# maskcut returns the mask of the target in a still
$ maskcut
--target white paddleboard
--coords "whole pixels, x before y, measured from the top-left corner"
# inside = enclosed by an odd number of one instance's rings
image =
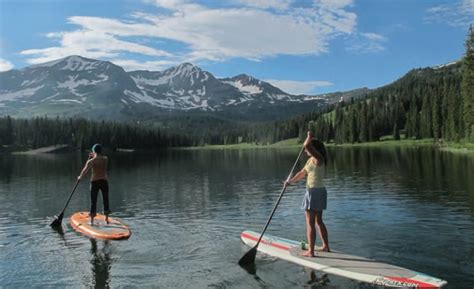
[[[429,289],[440,288],[447,284],[446,281],[411,270],[365,258],[334,251],[335,252],[315,252],[316,257],[303,257],[299,242],[265,234],[260,243],[257,249],[260,252],[291,262],[326,273],[346,277],[355,280],[378,285],[400,288],[410,288]],[[250,247],[254,247],[261,233],[250,231],[245,231],[241,233],[241,238],[244,243]]]

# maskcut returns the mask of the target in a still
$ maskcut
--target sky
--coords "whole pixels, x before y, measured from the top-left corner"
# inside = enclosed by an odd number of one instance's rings
[[[219,77],[230,77],[244,73],[269,82],[291,94],[316,94],[349,90],[362,87],[375,88],[391,83],[412,69],[446,64],[461,59],[469,25],[474,23],[474,0],[205,0],[201,1],[183,0],[0,0],[0,72],[76,55],[113,62],[128,71],[137,70],[159,71],[188,61]]]

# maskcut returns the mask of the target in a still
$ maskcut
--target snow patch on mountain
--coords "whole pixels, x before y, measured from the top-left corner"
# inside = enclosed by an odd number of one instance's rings
[[[301,99],[305,101],[318,100],[325,100],[325,97],[317,96],[305,96]]]
[[[272,100],[281,100],[286,99],[288,101],[299,101],[299,100],[291,98],[289,95],[281,94],[267,94],[267,98],[268,97]]]
[[[83,71],[96,69],[102,62],[97,61],[93,60],[92,61],[78,56],[71,56],[66,59],[66,64],[60,69],[62,70]]]
[[[58,93],[55,94],[45,98],[40,101],[41,102],[45,102],[55,98],[56,97],[60,95],[59,91]]]
[[[101,82],[106,81],[108,80],[108,76],[104,74],[101,74],[97,76],[100,79],[95,80],[91,80],[83,79],[77,80],[78,76],[79,75],[74,76],[70,76],[67,78],[69,79],[64,82],[58,82],[57,87],[62,88],[66,88],[70,90],[74,90],[78,87],[84,85],[94,85]]]
[[[182,99],[186,105],[186,106],[184,110],[189,110],[196,109],[209,110],[214,111],[215,109],[210,106],[209,107],[208,100],[206,99],[202,100],[198,98],[197,99],[191,96],[188,96],[184,97],[180,97],[181,101]],[[196,102],[191,101],[191,98],[196,101]]]
[[[82,104],[82,101],[73,99],[59,99],[57,100],[52,101],[55,102],[60,102],[58,103],[65,102],[71,102],[75,103]]]
[[[41,84],[41,86],[30,88],[25,89],[14,92],[6,92],[0,91],[0,102],[10,101],[25,97],[28,97],[33,95],[39,90],[45,86]]]
[[[156,99],[150,96],[145,92],[140,93],[128,90],[124,90],[123,92],[126,96],[130,97],[130,100],[136,103],[148,103],[155,106],[160,106],[160,102]]]
[[[57,85],[58,88],[63,88],[67,89],[77,96],[83,96],[87,94],[88,93],[82,94],[78,93],[76,89],[80,86],[89,85],[94,85],[98,83],[103,82],[108,80],[108,76],[104,74],[97,75],[98,79],[96,80],[92,80],[82,79],[78,80],[76,79],[80,76],[77,75],[73,76],[68,76],[68,80],[67,80],[63,82],[58,82]]]
[[[20,85],[22,87],[30,86],[31,85],[42,82],[45,78],[46,77],[39,77],[37,78],[28,80],[24,80]]]
[[[244,85],[242,81],[238,80],[239,81],[222,81],[235,87],[241,91],[242,93],[249,94],[259,94],[263,92],[262,88],[256,85]]]
[[[452,62],[448,62],[450,63],[443,64],[436,66],[432,67],[435,69],[438,69],[450,66],[455,64],[459,62],[458,61],[454,61]]]
[[[145,85],[153,86],[157,86],[169,83],[169,80],[172,78],[169,76],[162,77],[155,79],[151,79],[139,76],[131,76],[131,77],[135,82],[138,85],[142,87]]]

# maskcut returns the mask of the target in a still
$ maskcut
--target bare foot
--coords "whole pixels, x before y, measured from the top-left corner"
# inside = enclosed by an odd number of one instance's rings
[[[315,251],[322,252],[330,252],[330,249],[328,247],[322,246],[321,247],[317,247],[315,250]]]
[[[307,253],[301,254],[301,256],[306,257],[315,257],[314,252],[312,252],[308,250],[308,251],[305,252]]]
[[[106,216],[106,220],[105,218],[107,224],[109,224],[109,220],[108,216]]]
[[[90,222],[91,226],[94,226],[93,221],[94,221],[94,217],[93,219],[92,217]]]

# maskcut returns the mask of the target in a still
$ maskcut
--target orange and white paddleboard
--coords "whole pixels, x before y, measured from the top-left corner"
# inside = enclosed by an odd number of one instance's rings
[[[97,214],[94,220],[93,227],[90,222],[89,212],[78,212],[73,214],[70,218],[70,224],[76,231],[93,238],[112,240],[127,239],[131,236],[131,232],[130,228],[116,219],[109,217],[109,221],[108,224],[105,220],[105,215]]]

